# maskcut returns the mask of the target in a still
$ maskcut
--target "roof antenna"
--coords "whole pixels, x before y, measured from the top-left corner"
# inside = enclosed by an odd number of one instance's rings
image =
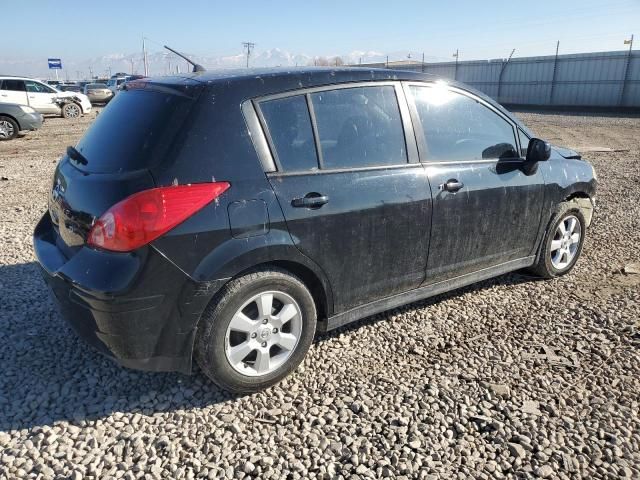
[[[196,63],[187,57],[186,55],[182,54],[166,45],[164,45],[164,48],[179,56],[185,60],[190,64],[193,65],[193,72],[205,72],[206,70],[203,66],[197,63]]]

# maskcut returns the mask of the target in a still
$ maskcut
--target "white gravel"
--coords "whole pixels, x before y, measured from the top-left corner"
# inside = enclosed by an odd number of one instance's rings
[[[522,113],[520,117],[540,135],[560,144],[581,148],[600,146],[622,151],[589,154],[599,176],[598,205],[581,260],[572,275],[553,281],[538,281],[519,274],[508,275],[374,317],[318,338],[301,369],[277,387],[252,396],[234,397],[209,384],[200,372],[192,376],[143,373],[122,369],[81,343],[57,314],[36,268],[31,242],[32,230],[46,206],[46,194],[56,159],[67,145],[75,143],[94,115],[78,120],[48,119],[41,130],[19,140],[0,143],[0,207],[0,478],[276,478],[530,478],[640,478],[640,275],[620,273],[623,266],[640,260],[640,118]]]

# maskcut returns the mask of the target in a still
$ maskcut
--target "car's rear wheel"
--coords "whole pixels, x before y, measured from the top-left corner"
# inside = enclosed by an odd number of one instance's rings
[[[6,140],[10,140],[17,137],[19,130],[19,126],[12,118],[4,116],[0,116],[0,141]]]
[[[198,329],[195,354],[197,362],[208,377],[223,388],[235,392],[254,392],[278,383],[299,365],[312,343],[316,325],[316,310],[313,298],[300,279],[286,271],[276,268],[265,268],[249,273],[230,282],[213,300],[202,316]]]
[[[62,114],[64,118],[79,118],[82,114],[82,109],[78,104],[71,102],[63,105],[62,110]]]
[[[565,202],[559,205],[558,210],[545,236],[537,262],[531,270],[536,274],[544,278],[552,278],[566,274],[574,267],[582,251],[586,230],[586,223],[583,213],[577,204],[573,202]]]

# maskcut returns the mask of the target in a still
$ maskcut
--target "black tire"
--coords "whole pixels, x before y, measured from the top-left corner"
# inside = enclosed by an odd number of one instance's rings
[[[231,281],[214,297],[200,319],[195,344],[195,359],[207,377],[222,388],[235,393],[244,393],[255,392],[271,386],[279,382],[289,374],[301,363],[313,340],[317,322],[315,305],[312,295],[301,280],[287,271],[276,267],[268,267],[255,270]],[[232,318],[242,305],[254,296],[260,293],[274,290],[283,292],[294,299],[301,310],[302,326],[299,338],[288,359],[274,371],[260,376],[249,376],[241,374],[233,368],[225,352],[227,330]]]
[[[62,105],[62,116],[65,118],[80,118],[82,115],[82,107],[76,103],[72,102]]]
[[[581,254],[586,236],[586,220],[579,206],[574,202],[569,201],[559,204],[543,240],[537,260],[535,265],[528,270],[539,277],[550,279],[564,275],[572,270]],[[579,220],[581,233],[578,245],[575,253],[571,261],[564,268],[558,268],[552,263],[551,245],[557,230],[560,223],[572,216]]]
[[[0,122],[6,123],[5,128],[0,125],[0,141],[15,139],[18,135],[19,130],[19,126],[16,121],[9,117],[5,116],[0,116]]]

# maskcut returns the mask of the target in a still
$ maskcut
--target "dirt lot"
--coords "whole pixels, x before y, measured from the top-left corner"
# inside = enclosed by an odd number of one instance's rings
[[[96,113],[79,120],[48,119],[41,130],[18,140],[0,143],[0,208],[0,478],[413,478],[490,478],[538,476],[552,478],[640,478],[640,276],[620,273],[623,266],[640,260],[640,117],[519,113],[539,136],[584,152],[603,146],[615,151],[585,153],[599,173],[598,205],[581,260],[572,274],[554,281],[538,281],[521,274],[512,274],[370,318],[317,339],[302,367],[290,378],[267,392],[236,398],[209,384],[203,375],[153,374],[125,370],[104,359],[77,339],[55,311],[34,262],[30,234],[46,206],[46,194],[56,162],[66,146],[75,143],[94,117]]]

